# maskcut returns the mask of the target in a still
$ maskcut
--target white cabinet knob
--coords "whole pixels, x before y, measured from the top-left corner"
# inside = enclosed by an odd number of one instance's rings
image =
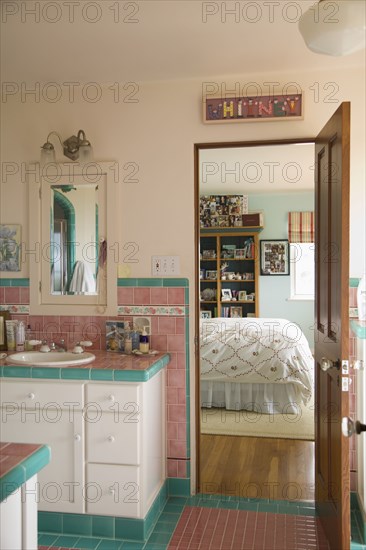
[[[35,398],[35,394],[32,392],[30,393],[29,393],[27,397],[32,400],[36,399]]]
[[[82,441],[81,440],[81,435],[79,434],[75,434],[74,436],[74,440],[78,442]]]
[[[111,435],[109,436],[108,437],[108,441],[112,443],[115,442],[115,437]]]
[[[116,401],[115,400],[115,396],[112,394],[111,394],[108,396],[108,400],[112,402]]]

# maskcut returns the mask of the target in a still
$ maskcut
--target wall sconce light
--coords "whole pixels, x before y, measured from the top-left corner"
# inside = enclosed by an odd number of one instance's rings
[[[67,157],[74,161],[79,159],[80,164],[81,163],[91,162],[93,156],[93,152],[91,144],[86,138],[85,132],[83,130],[79,130],[77,136],[74,135],[64,141],[58,133],[52,130],[47,137],[47,141],[41,148],[41,164],[51,163],[55,163],[55,150],[53,145],[50,141],[50,137],[55,134],[63,148],[63,154]]]
[[[355,52],[365,47],[366,26],[365,21],[365,2],[362,0],[335,0],[331,2],[327,2],[324,0],[319,0],[319,4],[315,4],[311,8],[302,15],[299,21],[299,30],[308,48],[316,53],[335,56],[344,56]]]

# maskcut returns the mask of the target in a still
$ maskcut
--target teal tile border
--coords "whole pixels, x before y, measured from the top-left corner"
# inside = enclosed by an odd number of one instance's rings
[[[352,332],[354,333],[357,338],[362,339],[366,339],[366,323],[362,324],[361,325],[362,321],[355,320],[351,320],[350,324]]]
[[[186,497],[190,496],[190,478],[168,478],[168,490],[169,496],[186,496]]]
[[[186,278],[118,278],[117,283],[117,287],[189,287],[189,280]]]
[[[360,279],[358,278],[350,278],[349,283],[349,287],[352,288],[357,288],[359,284]]]
[[[20,487],[24,483],[41,470],[45,466],[49,463],[51,455],[50,449],[47,445],[43,445],[6,474],[0,479],[0,502],[1,502]]]
[[[29,278],[0,278],[0,287],[29,287],[30,282]]]
[[[356,534],[353,538],[362,544],[366,544],[366,524],[364,518],[364,514],[361,508],[361,504],[359,500],[357,492],[351,492],[350,496],[351,498],[351,519],[352,535]],[[356,531],[356,533],[353,532]]]
[[[44,533],[56,533],[61,536],[97,537],[105,539],[122,540],[128,539],[132,541],[146,541],[151,534],[157,521],[165,506],[168,498],[167,479],[163,484],[148,512],[144,519],[134,519],[122,517],[92,515],[86,514],[79,514],[59,513],[38,511],[39,532],[42,531],[41,537],[45,537]],[[89,548],[89,546],[83,546],[80,548]],[[84,544],[87,539],[83,538]]]
[[[145,382],[149,380],[168,364],[171,356],[167,353],[160,357],[147,369],[142,371],[124,370],[111,370],[71,367],[60,368],[48,367],[16,366],[4,366],[0,367],[0,378],[23,378],[73,380],[99,380],[114,381]]]

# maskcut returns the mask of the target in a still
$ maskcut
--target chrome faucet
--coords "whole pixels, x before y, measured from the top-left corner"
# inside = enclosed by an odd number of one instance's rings
[[[67,351],[66,344],[64,339],[61,339],[59,343],[55,342],[51,342],[49,346],[50,347],[50,351],[65,352]]]

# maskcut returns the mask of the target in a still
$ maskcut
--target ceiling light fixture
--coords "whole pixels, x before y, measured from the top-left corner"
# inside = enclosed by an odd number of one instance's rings
[[[365,48],[366,27],[365,20],[365,4],[364,0],[320,0],[318,4],[314,4],[310,9],[301,16],[299,23],[299,30],[305,42],[309,49],[316,53],[335,56],[341,56],[350,54]]]
[[[57,137],[63,149],[63,154],[70,159],[74,161],[79,159],[80,164],[81,163],[91,162],[93,154],[91,143],[86,138],[85,132],[83,130],[79,130],[77,136],[74,135],[64,141],[63,141],[59,133],[52,131],[48,134],[46,143],[42,146],[41,157],[41,163],[44,164],[52,162],[55,162],[55,150],[53,145],[50,141],[50,137],[53,135]]]

